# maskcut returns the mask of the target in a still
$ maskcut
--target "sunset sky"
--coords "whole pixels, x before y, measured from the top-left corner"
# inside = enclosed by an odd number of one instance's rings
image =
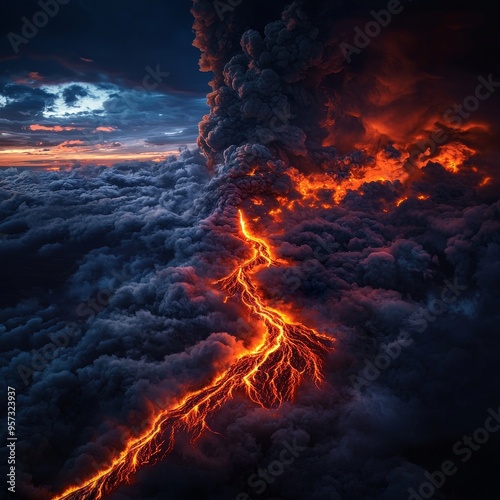
[[[33,21],[41,10],[37,2],[18,2],[2,13],[0,51],[0,168],[16,166],[54,168],[81,163],[110,164],[125,160],[161,160],[183,145],[194,146],[198,132],[197,124],[207,111],[206,98],[209,76],[198,69],[199,52],[193,46],[192,19],[189,2],[176,2],[172,5],[156,0],[133,4],[123,11],[118,1],[97,2],[93,1],[73,0],[59,7],[59,13],[38,28],[38,32],[29,39],[22,35],[31,35],[26,20]]]

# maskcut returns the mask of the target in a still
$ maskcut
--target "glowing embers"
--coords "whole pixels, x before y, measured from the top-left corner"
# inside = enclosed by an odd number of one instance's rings
[[[322,172],[303,174],[296,169],[292,167],[287,170],[287,175],[291,178],[295,192],[288,196],[277,197],[279,207],[274,207],[269,213],[275,221],[281,220],[283,216],[283,211],[289,210],[291,211],[300,206],[311,208],[328,209],[340,204],[349,190],[358,191],[363,184],[373,182],[394,181],[398,180],[403,181],[408,177],[408,173],[404,170],[402,161],[398,158],[394,158],[385,151],[379,151],[375,157],[365,157],[366,164],[356,164],[348,165],[349,171],[342,176],[331,172]]]
[[[247,227],[243,214],[239,212],[239,219],[241,230],[251,255],[227,277],[218,282],[227,294],[226,299],[236,296],[247,309],[250,317],[257,321],[256,330],[263,331],[255,346],[245,351],[235,354],[232,365],[214,378],[210,384],[200,390],[189,392],[181,401],[158,412],[152,419],[150,426],[142,435],[129,439],[123,451],[109,464],[103,465],[101,470],[83,484],[70,487],[53,500],[99,500],[123,483],[130,482],[133,474],[143,465],[153,463],[173,449],[177,432],[185,429],[195,441],[207,427],[207,419],[237,392],[244,393],[253,401],[263,407],[275,406],[292,399],[304,377],[308,377],[318,384],[322,381],[324,359],[334,339],[294,321],[285,313],[269,306],[257,287],[253,273],[260,268],[274,265],[270,249],[265,240],[251,234]]]
[[[352,169],[347,178],[339,182],[334,199],[335,203],[340,203],[349,190],[358,191],[363,184],[373,182],[381,182],[388,181],[393,182],[397,180],[403,182],[408,178],[408,174],[404,167],[404,163],[399,156],[395,156],[389,153],[386,148],[378,151],[374,156],[370,157],[370,161],[365,165]]]
[[[396,200],[395,205],[397,207],[399,207],[404,203],[409,200],[415,200],[424,201],[429,199],[429,195],[420,194],[416,196],[413,194],[414,195],[410,195],[404,196]],[[385,212],[389,212],[388,208],[383,210]]]
[[[476,153],[476,151],[461,143],[457,142],[450,142],[439,147],[439,149],[435,155],[426,155],[423,153],[418,159],[420,169],[429,161],[440,163],[444,168],[450,172],[455,173],[459,173],[459,167]]]
[[[388,181],[394,184],[404,185],[430,161],[441,164],[447,171],[455,174],[459,173],[461,165],[466,165],[477,151],[460,142],[453,141],[439,146],[435,152],[431,154],[429,149],[425,151],[415,150],[410,154],[400,152],[406,149],[392,145],[380,148],[370,155],[367,148],[357,151],[359,158],[353,162],[353,154],[338,158],[332,166],[332,171],[304,174],[292,167],[287,170],[287,174],[292,180],[293,190],[286,196],[277,197],[279,206],[273,206],[268,213],[275,222],[282,221],[288,211],[293,211],[299,207],[305,207],[319,209],[329,209],[341,203],[349,191],[359,192],[363,194],[362,189],[363,185],[373,182],[384,182]],[[480,182],[479,187],[485,187],[492,179],[486,177]],[[400,206],[408,197],[400,197],[394,205]],[[419,195],[418,200],[426,199]],[[254,204],[262,205],[262,201]]]
[[[304,175],[296,169],[292,167],[287,172],[293,183],[297,196],[289,198],[287,197],[279,197],[277,198],[282,208],[286,207],[287,209],[292,210],[299,204],[310,207],[321,208],[331,208],[335,204],[334,199],[336,184],[335,178],[330,173],[313,173]],[[281,213],[280,210],[275,213]]]
[[[486,177],[480,182],[479,186],[482,187],[484,187],[491,183],[492,179],[493,181],[492,177]]]

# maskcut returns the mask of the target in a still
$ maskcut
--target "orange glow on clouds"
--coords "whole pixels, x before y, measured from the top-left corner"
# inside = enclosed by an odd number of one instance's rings
[[[459,170],[459,166],[477,152],[475,150],[460,143],[454,142],[452,143],[444,144],[440,149],[437,155],[430,158],[432,161],[440,163],[447,170],[453,173],[457,173]]]
[[[78,130],[84,130],[84,127],[73,126],[49,125],[33,124],[28,127],[30,131],[41,131],[60,132]],[[98,126],[95,130],[95,132],[105,132],[110,133],[116,130],[113,126]]]
[[[59,132],[77,130],[83,130],[83,127],[67,126],[62,126],[58,125],[50,126],[38,124],[33,124],[29,126],[29,129],[33,131],[46,131]]]
[[[14,82],[18,84],[36,86],[36,82],[41,82],[44,78],[37,72],[29,72],[27,76],[25,77],[20,77],[14,80]]]
[[[70,167],[76,164],[96,164],[108,166],[121,162],[130,161],[145,161],[160,162],[165,160],[169,156],[178,154],[177,148],[160,151],[128,150],[110,145],[86,146],[78,143],[82,141],[67,141],[48,150],[28,148],[14,148],[1,150],[0,161],[0,168],[17,167],[34,167],[53,170]]]

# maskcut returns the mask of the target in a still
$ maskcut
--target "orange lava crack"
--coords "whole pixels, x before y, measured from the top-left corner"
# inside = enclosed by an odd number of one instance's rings
[[[242,233],[253,254],[227,277],[217,282],[227,294],[226,301],[231,297],[238,296],[254,318],[263,324],[265,333],[260,343],[250,351],[239,354],[232,365],[207,386],[186,395],[180,403],[160,411],[154,417],[149,428],[139,437],[130,438],[124,450],[109,464],[103,465],[101,470],[82,484],[71,486],[59,495],[54,496],[53,500],[100,499],[124,483],[129,483],[133,475],[141,466],[156,462],[173,448],[177,430],[186,429],[194,442],[207,427],[207,418],[229,400],[236,391],[244,392],[254,402],[264,408],[272,407],[293,399],[296,391],[305,376],[311,378],[317,385],[321,382],[325,356],[335,339],[293,321],[284,313],[268,306],[260,294],[252,276],[257,269],[274,265],[269,246],[266,241],[253,235],[248,230],[241,210],[239,214]]]

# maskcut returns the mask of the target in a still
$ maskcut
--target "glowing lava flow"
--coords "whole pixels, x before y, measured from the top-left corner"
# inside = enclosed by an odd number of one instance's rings
[[[264,407],[279,405],[284,401],[292,399],[304,376],[309,376],[317,385],[322,379],[323,358],[334,339],[294,322],[285,314],[268,306],[259,293],[253,278],[254,271],[263,266],[274,265],[269,247],[265,241],[248,233],[242,212],[240,212],[241,230],[252,250],[252,256],[244,262],[229,276],[218,282],[227,293],[226,300],[235,295],[239,296],[253,317],[262,322],[265,328],[265,333],[259,345],[252,350],[242,353],[229,368],[206,387],[190,393],[178,404],[160,411],[154,418],[149,428],[141,436],[130,439],[125,448],[109,465],[103,465],[102,470],[80,485],[70,487],[61,494],[53,497],[53,500],[100,499],[123,483],[129,482],[133,474],[143,465],[154,462],[173,449],[176,432],[184,428],[191,434],[193,442],[207,427],[206,420],[211,413],[218,409],[237,391],[244,391],[252,401]]]

